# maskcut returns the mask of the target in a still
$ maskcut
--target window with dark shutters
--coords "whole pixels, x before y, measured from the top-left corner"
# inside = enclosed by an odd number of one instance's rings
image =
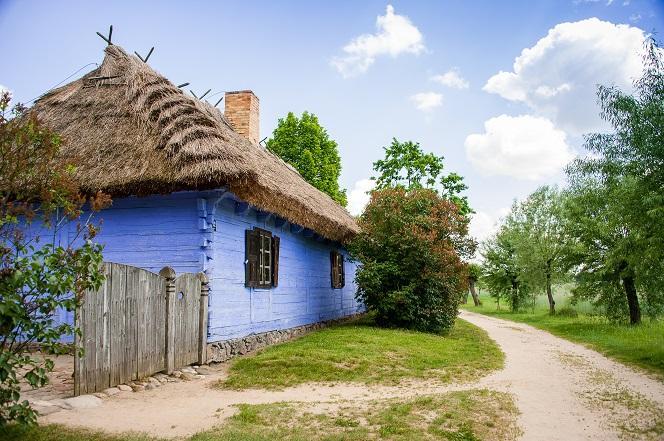
[[[273,236],[272,241],[272,249],[273,251],[272,256],[273,260],[272,277],[272,286],[277,287],[278,285],[279,263],[279,258],[280,238],[277,236]]]
[[[258,228],[251,230],[246,230],[245,235],[245,250],[246,254],[245,265],[245,286],[257,288],[268,288],[272,286],[277,286],[278,280],[278,258],[279,238],[273,235],[269,231]]]
[[[332,288],[336,289],[343,288],[345,284],[344,256],[336,251],[331,251],[330,255],[331,271],[331,284]]]

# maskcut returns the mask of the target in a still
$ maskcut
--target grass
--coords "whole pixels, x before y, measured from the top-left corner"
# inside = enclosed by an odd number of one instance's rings
[[[369,439],[404,440],[443,440],[454,441],[501,440],[514,439],[519,432],[516,423],[517,410],[509,394],[486,390],[470,390],[406,399],[377,400],[365,403],[330,403],[322,404],[278,403],[258,405],[238,405],[239,412],[217,428],[194,435],[189,441],[265,441],[278,439],[288,441],[357,441]],[[45,426],[21,432],[10,433],[4,440],[9,441],[84,441],[141,441],[150,439],[132,435],[122,436],[113,436],[82,430],[67,429],[61,426]]]
[[[563,338],[586,345],[614,359],[643,369],[656,375],[659,379],[664,381],[664,321],[656,321],[646,320],[638,326],[615,324],[600,316],[592,314],[591,305],[569,306],[569,297],[563,291],[556,296],[556,306],[559,311],[566,307],[574,308],[579,316],[559,315],[552,316],[548,314],[548,305],[545,298],[540,298],[535,306],[535,312],[527,311],[515,313],[510,312],[506,306],[501,306],[501,310],[497,310],[494,299],[485,294],[481,296],[482,306],[476,307],[471,304],[463,305],[464,309],[496,317],[529,324]]]
[[[304,336],[297,340],[270,347],[255,355],[237,359],[232,363],[228,377],[220,386],[234,389],[257,388],[277,389],[309,382],[360,382],[370,384],[395,384],[404,379],[434,379],[442,382],[461,381],[472,381],[503,365],[503,353],[484,331],[462,320],[458,320],[452,331],[446,336],[403,330],[378,328],[367,317],[347,323],[330,327]]]

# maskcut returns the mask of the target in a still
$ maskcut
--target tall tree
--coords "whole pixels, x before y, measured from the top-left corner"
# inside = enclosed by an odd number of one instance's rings
[[[284,118],[280,118],[271,138],[267,142],[267,148],[295,168],[305,180],[318,189],[326,193],[334,200],[343,206],[347,204],[346,190],[339,187],[339,178],[341,171],[341,163],[337,143],[329,137],[328,133],[320,124],[316,115],[305,111],[299,119],[291,112]]]
[[[582,232],[589,234],[594,231],[597,235],[593,240],[615,248],[601,252],[601,262],[593,258],[584,264],[604,262],[598,269],[607,274],[619,273],[629,311],[630,323],[638,323],[640,319],[639,294],[649,310],[655,312],[664,310],[664,275],[661,270],[664,265],[664,160],[664,64],[661,50],[653,39],[648,39],[645,46],[643,76],[634,82],[635,94],[630,94],[613,87],[600,87],[598,93],[603,118],[611,124],[614,132],[590,134],[586,138],[585,147],[591,154],[574,162],[568,171],[576,197],[571,207],[583,214],[591,210],[607,219],[608,225],[596,225],[593,218],[589,219],[590,225]],[[584,201],[596,204],[589,207],[578,206]]]
[[[402,187],[408,190],[423,188],[431,189],[437,192],[442,197],[456,204],[461,215],[466,216],[472,213],[466,196],[460,195],[468,188],[463,182],[463,177],[455,173],[444,174],[444,157],[435,155],[431,153],[424,153],[419,144],[411,141],[400,142],[394,137],[392,143],[384,148],[385,158],[374,162],[373,167],[378,176],[372,178],[376,183],[375,188],[379,189],[391,187]]]
[[[544,291],[547,295],[550,313],[555,315],[555,303],[552,291],[552,285],[563,280],[567,273],[563,260],[566,243],[566,236],[563,223],[562,208],[562,196],[559,190],[553,187],[542,186],[530,195],[522,202],[513,206],[512,211],[506,221],[511,224],[510,228],[514,231],[513,240],[515,251],[516,264],[521,272],[521,277],[535,293]]]
[[[637,250],[639,239],[637,233],[630,229],[626,221],[629,212],[636,208],[631,198],[634,184],[623,181],[610,185],[605,185],[594,179],[588,179],[584,181],[576,180],[568,192],[565,202],[565,228],[571,240],[567,249],[565,259],[569,266],[573,270],[577,284],[573,292],[576,297],[587,299],[605,308],[607,315],[612,319],[621,320],[628,315],[631,324],[638,324],[641,319],[641,310],[636,288],[643,288],[643,283],[640,277],[642,262],[642,256]]]
[[[495,235],[491,237],[482,244],[481,252],[483,257],[482,268],[482,279],[492,297],[496,298],[498,306],[501,299],[507,298],[511,311],[519,311],[530,292],[526,283],[522,282],[522,272],[517,262],[515,242],[515,232],[511,229],[509,224],[504,224]]]

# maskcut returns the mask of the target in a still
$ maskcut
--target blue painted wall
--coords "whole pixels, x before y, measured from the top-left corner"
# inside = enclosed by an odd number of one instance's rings
[[[354,263],[345,262],[346,286],[342,289],[331,289],[329,253],[332,249],[347,254],[338,244],[297,233],[291,233],[290,223],[284,222],[277,228],[277,218],[249,209],[242,214],[236,214],[235,207],[239,200],[231,194],[220,191],[204,192],[181,192],[163,196],[116,198],[111,207],[93,216],[102,219],[101,233],[96,239],[104,245],[104,260],[132,265],[157,272],[165,266],[172,266],[177,273],[206,271],[210,279],[208,342],[212,342],[245,336],[254,333],[288,328],[344,316],[362,311],[362,306],[355,301]],[[255,226],[269,230],[280,237],[279,286],[271,289],[253,289],[244,287],[245,231]],[[72,321],[71,315],[62,315],[63,320]]]
[[[209,329],[209,341],[224,340],[276,329],[284,329],[325,320],[341,317],[361,311],[361,305],[356,302],[354,280],[355,264],[345,261],[346,284],[343,289],[332,289],[330,277],[330,250],[336,250],[348,254],[336,244],[306,236],[302,233],[295,234],[290,231],[288,222],[277,228],[275,217],[262,215],[251,209],[244,215],[235,215],[235,202],[231,197],[217,203],[214,218],[216,229],[212,235],[212,249],[208,272],[211,282]],[[279,285],[271,289],[245,288],[244,283],[245,272],[244,261],[245,257],[244,244],[245,231],[256,226],[268,230],[280,238]]]

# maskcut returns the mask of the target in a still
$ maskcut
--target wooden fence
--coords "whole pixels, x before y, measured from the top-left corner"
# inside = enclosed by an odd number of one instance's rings
[[[157,274],[136,267],[114,263],[104,263],[103,268],[106,278],[99,290],[86,292],[82,305],[76,312],[76,326],[81,330],[81,336],[75,336],[76,347],[84,350],[75,357],[74,377],[75,395],[90,393],[120,384],[146,377],[158,372],[171,373],[175,368],[194,363],[205,363],[206,357],[208,291],[208,280],[204,273],[194,274],[186,273],[176,277],[174,269],[166,267]]]

